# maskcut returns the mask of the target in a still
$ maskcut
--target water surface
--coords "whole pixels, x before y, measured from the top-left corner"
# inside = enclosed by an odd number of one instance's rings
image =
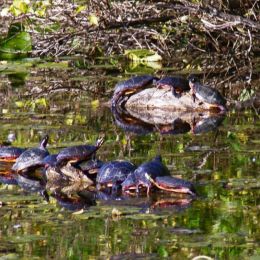
[[[39,258],[44,259],[54,258],[61,259],[85,259],[98,256],[115,259],[173,257],[177,259],[191,259],[196,256],[203,255],[220,259],[256,259],[260,257],[259,199],[260,190],[259,167],[260,147],[259,140],[260,128],[259,117],[255,110],[237,111],[233,109],[227,113],[224,120],[217,129],[196,135],[189,131],[180,135],[162,134],[157,131],[142,135],[126,132],[116,124],[107,102],[111,96],[115,83],[131,75],[104,61],[84,67],[81,63],[73,60],[65,60],[59,63],[48,63],[37,60],[28,60],[21,62],[1,63],[0,85],[1,103],[0,128],[0,142],[10,140],[14,146],[29,147],[37,146],[41,137],[48,132],[50,136],[49,152],[54,153],[66,146],[85,143],[93,144],[101,132],[106,133],[106,142],[98,152],[98,158],[105,161],[120,159],[126,159],[138,164],[149,160],[160,153],[171,174],[194,182],[199,195],[195,200],[185,197],[177,197],[167,193],[129,198],[118,200],[100,198],[89,198],[88,194],[72,195],[70,199],[51,196],[49,203],[38,191],[34,192],[26,190],[13,181],[7,172],[11,165],[0,164],[2,182],[0,186],[1,218],[0,255],[17,259]],[[252,88],[258,88],[256,80]]]

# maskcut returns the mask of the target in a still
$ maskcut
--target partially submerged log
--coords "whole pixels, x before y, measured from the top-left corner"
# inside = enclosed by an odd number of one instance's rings
[[[158,114],[160,110],[167,111],[167,113],[175,111],[197,112],[204,111],[208,110],[208,106],[197,99],[194,102],[191,92],[185,93],[179,98],[177,98],[173,95],[171,91],[165,91],[164,89],[152,88],[148,88],[131,96],[126,102],[125,107],[128,111],[133,111],[137,112],[144,111],[153,111],[159,109]]]

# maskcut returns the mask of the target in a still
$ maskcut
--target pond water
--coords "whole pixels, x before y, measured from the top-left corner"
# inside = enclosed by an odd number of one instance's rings
[[[100,133],[106,133],[106,142],[98,152],[98,158],[105,161],[120,159],[127,159],[138,165],[160,154],[172,175],[193,181],[199,194],[196,199],[162,192],[148,196],[126,197],[119,199],[96,197],[84,192],[65,197],[48,190],[49,202],[39,189],[32,190],[19,184],[19,180],[10,175],[11,164],[1,163],[0,206],[0,257],[4,259],[72,259],[104,258],[119,259],[157,259],[162,257],[178,259],[190,259],[202,255],[218,259],[260,259],[260,179],[259,175],[260,155],[260,127],[259,116],[253,108],[243,111],[229,110],[218,128],[196,134],[189,131],[175,135],[154,130],[140,136],[130,131],[125,132],[117,123],[107,104],[117,82],[136,73],[155,73],[151,68],[129,68],[103,60],[93,63],[77,60],[64,60],[57,63],[31,59],[18,62],[0,62],[0,93],[1,97],[0,134],[1,143],[11,141],[13,146],[26,147],[36,147],[43,135],[48,133],[50,137],[48,148],[51,153],[56,153],[63,147],[83,143],[94,144]],[[170,74],[169,67],[164,69],[163,74]],[[259,81],[255,81],[252,89],[257,89]]]

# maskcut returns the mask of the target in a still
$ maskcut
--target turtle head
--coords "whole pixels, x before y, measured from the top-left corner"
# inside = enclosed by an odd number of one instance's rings
[[[199,81],[197,77],[195,75],[191,74],[188,78],[190,89],[191,87],[192,91],[195,91],[196,87],[197,86],[199,85]]]
[[[188,79],[189,82],[195,84],[193,83],[198,83],[199,81],[197,77],[193,74],[192,74],[190,75],[189,75],[187,79]]]
[[[158,162],[162,162],[162,156],[159,154],[155,156],[153,160]]]
[[[40,144],[40,148],[45,149],[47,145],[49,138],[48,134],[47,136],[46,134],[42,140],[41,140]]]
[[[105,134],[100,134],[100,135],[96,142],[95,146],[98,147],[99,147],[104,143],[105,139]]]
[[[136,177],[134,172],[131,172],[124,181],[121,185],[122,187],[123,192],[126,192],[132,189],[135,189],[136,185]]]

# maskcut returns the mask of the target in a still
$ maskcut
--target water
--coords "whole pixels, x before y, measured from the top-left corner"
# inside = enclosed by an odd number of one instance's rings
[[[178,135],[162,134],[156,128],[144,135],[137,135],[131,132],[126,132],[116,124],[108,105],[104,105],[109,100],[115,83],[124,78],[131,77],[103,61],[96,65],[88,65],[88,69],[78,68],[83,65],[71,60],[58,63],[47,63],[37,60],[28,60],[24,62],[1,63],[0,86],[1,92],[0,141],[4,142],[10,139],[16,147],[36,147],[41,137],[48,132],[50,136],[49,152],[54,153],[67,146],[84,143],[93,144],[101,132],[106,134],[106,141],[99,151],[97,156],[102,160],[126,159],[138,164],[147,161],[160,153],[171,174],[194,182],[199,195],[194,201],[184,196],[176,196],[166,193],[156,195],[125,198],[119,200],[95,198],[83,191],[79,194],[73,193],[67,198],[48,191],[51,200],[47,202],[36,181],[34,189],[26,190],[13,181],[13,185],[8,185],[7,172],[11,165],[0,164],[2,183],[0,187],[1,217],[0,230],[0,256],[16,259],[83,259],[99,257],[117,259],[128,258],[150,259],[162,257],[168,257],[176,259],[189,259],[201,255],[219,259],[256,259],[260,258],[259,197],[259,161],[260,157],[259,135],[260,129],[259,118],[254,110],[238,111],[232,109],[227,114],[218,128],[211,131],[195,135],[190,130]],[[252,87],[257,88],[257,82]]]

